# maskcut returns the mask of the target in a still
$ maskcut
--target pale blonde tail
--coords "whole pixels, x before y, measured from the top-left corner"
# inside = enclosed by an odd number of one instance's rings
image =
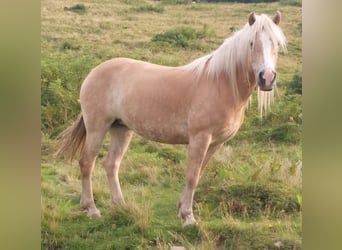
[[[57,138],[59,142],[60,146],[58,150],[55,155],[58,158],[63,158],[68,160],[72,160],[77,153],[82,153],[83,150],[86,137],[86,130],[82,114],[80,114],[75,122],[61,133]]]

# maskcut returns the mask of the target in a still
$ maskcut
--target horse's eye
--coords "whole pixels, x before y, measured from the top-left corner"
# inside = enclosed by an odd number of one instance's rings
[[[253,42],[250,42],[250,46],[252,49],[253,45]]]

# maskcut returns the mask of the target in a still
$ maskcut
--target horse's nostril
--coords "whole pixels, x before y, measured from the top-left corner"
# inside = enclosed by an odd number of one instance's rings
[[[259,81],[261,84],[265,84],[264,73],[264,71],[261,71],[259,74]]]
[[[270,83],[273,83],[275,81],[277,74],[276,72],[272,70],[270,73],[269,71],[265,72],[264,70],[259,73],[259,79],[261,83],[265,83],[266,81]]]

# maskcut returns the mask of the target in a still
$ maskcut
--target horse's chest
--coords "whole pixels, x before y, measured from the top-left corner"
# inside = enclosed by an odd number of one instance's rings
[[[213,141],[216,142],[214,141],[220,142],[224,142],[229,140],[233,138],[238,131],[240,127],[240,124],[236,123],[234,123],[227,126],[217,131],[213,135]]]
[[[213,142],[217,142],[222,143],[231,139],[235,136],[238,131],[243,123],[244,117],[243,113],[238,115],[237,115],[232,119],[227,119],[221,122],[221,124],[217,126],[215,131],[213,131]]]

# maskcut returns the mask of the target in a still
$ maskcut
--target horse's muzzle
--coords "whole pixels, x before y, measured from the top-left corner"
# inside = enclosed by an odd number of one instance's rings
[[[259,72],[258,77],[258,82],[259,86],[262,91],[270,91],[273,89],[274,83],[276,79],[276,72],[272,70],[263,70]]]

